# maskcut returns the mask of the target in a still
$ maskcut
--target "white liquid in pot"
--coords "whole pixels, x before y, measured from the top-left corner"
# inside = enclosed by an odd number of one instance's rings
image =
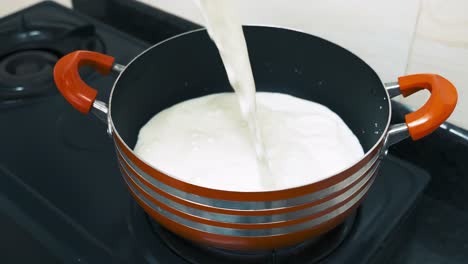
[[[187,182],[216,189],[236,191],[267,191],[295,187],[319,181],[339,172],[359,160],[364,154],[358,140],[338,116],[322,105],[283,94],[267,93],[255,93],[256,89],[241,25],[231,8],[232,1],[197,0],[206,19],[208,32],[218,48],[234,93],[215,94],[183,102],[159,113],[154,117],[141,129],[135,149],[138,156],[167,174]]]
[[[312,183],[326,178],[348,167],[359,160],[363,155],[363,150],[358,140],[342,120],[334,112],[319,104],[283,94],[259,92],[257,96],[257,108],[258,126],[263,132],[263,140],[270,167],[269,180],[273,182],[273,188],[265,186],[257,168],[256,155],[250,139],[250,131],[239,109],[236,95],[232,93],[215,94],[194,99],[177,104],[157,114],[141,129],[135,151],[143,159],[169,175],[187,182],[211,188],[236,191],[263,191],[290,188]]]

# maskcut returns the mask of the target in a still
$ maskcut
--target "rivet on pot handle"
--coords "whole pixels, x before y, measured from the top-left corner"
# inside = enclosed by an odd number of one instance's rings
[[[113,57],[100,53],[90,51],[80,50],[68,54],[62,57],[56,64],[54,68],[54,78],[56,85],[61,93],[70,104],[79,111],[85,114],[89,113],[92,109],[96,110],[93,112],[98,118],[107,123],[107,118],[108,111],[107,104],[102,101],[96,100],[97,92],[95,89],[87,85],[81,78],[79,73],[79,69],[84,66],[90,66],[94,68],[103,75],[109,74],[112,70],[120,72],[124,69],[124,66],[118,64],[114,64],[115,59]]]
[[[455,108],[458,97],[456,89],[453,84],[443,77],[435,74],[417,74],[399,77],[398,83],[386,84],[386,88],[391,98],[401,94],[405,97],[423,89],[427,89],[431,94],[430,98],[421,108],[414,112],[410,113],[405,116],[405,124],[400,124],[392,125],[389,131],[386,145],[388,146],[396,143],[409,136],[415,141],[428,135],[438,128],[441,124],[447,120]]]

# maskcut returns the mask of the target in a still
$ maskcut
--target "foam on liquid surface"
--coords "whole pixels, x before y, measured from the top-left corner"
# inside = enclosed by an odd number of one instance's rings
[[[250,138],[251,133],[240,111],[236,95],[232,93],[214,94],[182,102],[157,114],[141,129],[135,149],[138,156],[164,172],[178,179],[194,184],[217,189],[236,191],[268,191],[295,187],[319,181],[343,170],[359,160],[364,155],[363,150],[358,140],[338,115],[322,105],[284,94],[259,92],[257,96],[257,109],[258,125],[262,132],[266,157],[269,161],[270,171],[269,179],[274,184],[266,187],[257,167],[256,153]]]

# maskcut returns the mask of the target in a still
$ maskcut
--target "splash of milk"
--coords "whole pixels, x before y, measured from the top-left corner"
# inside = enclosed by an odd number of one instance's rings
[[[273,187],[274,183],[270,175],[269,165],[256,114],[256,90],[248,53],[241,23],[236,15],[234,1],[194,0],[198,3],[206,22],[206,27],[208,32],[218,49],[228,76],[229,81],[238,98],[241,113],[249,128],[253,145],[256,153],[257,161],[257,165],[264,185],[268,189]]]

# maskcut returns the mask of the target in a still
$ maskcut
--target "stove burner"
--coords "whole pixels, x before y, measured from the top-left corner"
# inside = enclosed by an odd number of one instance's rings
[[[0,79],[9,81],[17,80],[22,81],[20,80],[30,81],[35,78],[40,78],[45,75],[50,73],[55,63],[58,59],[58,56],[50,52],[39,50],[28,50],[24,51],[20,51],[9,55],[4,58],[0,63]],[[23,87],[17,87],[17,90],[21,90]]]
[[[182,258],[191,263],[224,263],[222,264],[234,263],[317,263],[322,260],[340,246],[340,245],[350,232],[355,221],[358,212],[354,212],[351,216],[347,218],[344,222],[329,232],[323,235],[304,242],[298,245],[286,248],[269,251],[255,252],[238,252],[197,245],[176,235],[162,227],[147,216],[150,223],[155,234],[160,237],[169,248]]]
[[[39,22],[34,19],[22,16],[8,24],[0,24],[0,100],[7,101],[44,94],[51,92],[56,91],[53,81],[53,68],[57,60],[64,55],[75,50],[82,49],[92,50],[104,52],[104,45],[96,33],[95,27],[91,24],[78,25],[74,24],[66,23],[62,21],[43,21]],[[84,77],[93,71],[88,70],[80,73]]]

